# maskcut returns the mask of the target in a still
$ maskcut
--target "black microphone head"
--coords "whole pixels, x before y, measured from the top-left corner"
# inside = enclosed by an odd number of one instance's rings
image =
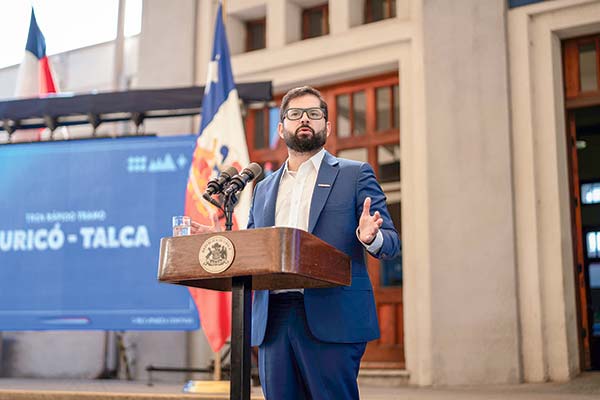
[[[254,162],[252,163],[250,163],[245,169],[246,171],[251,173],[251,179],[254,179],[258,177],[262,172],[262,167],[258,164]]]
[[[231,166],[227,166],[220,172],[220,176],[224,176],[225,177],[230,178],[237,174],[238,174],[238,170],[235,167]]]
[[[223,190],[223,185],[230,181],[232,177],[238,174],[238,170],[232,166],[226,166],[219,174],[219,175],[211,179],[207,184],[205,193],[208,197],[214,194],[219,193]]]
[[[243,190],[247,183],[257,178],[262,172],[262,168],[259,164],[255,163],[251,163],[245,168],[237,175],[232,178],[224,192],[227,195]]]

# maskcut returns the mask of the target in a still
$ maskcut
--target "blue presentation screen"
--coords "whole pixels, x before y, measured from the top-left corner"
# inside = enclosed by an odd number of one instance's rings
[[[152,137],[76,140],[72,141],[5,145],[0,146],[0,330],[90,329],[99,330],[195,330],[199,325],[196,309],[185,287],[161,283],[157,279],[160,237],[171,236],[171,216],[183,214],[187,178],[195,141],[194,135],[165,138]]]

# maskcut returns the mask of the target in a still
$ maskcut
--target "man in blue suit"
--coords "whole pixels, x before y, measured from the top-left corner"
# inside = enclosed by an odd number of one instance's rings
[[[268,400],[291,399],[355,399],[359,397],[357,379],[360,363],[368,341],[379,338],[379,331],[373,292],[366,266],[365,251],[379,258],[395,258],[400,252],[399,237],[388,212],[384,195],[369,164],[334,157],[323,149],[331,130],[326,103],[318,91],[306,86],[290,90],[282,100],[278,131],[288,148],[288,159],[280,169],[263,180],[255,188],[248,224],[248,228],[275,226],[288,226],[306,230],[352,257],[352,286],[345,287],[276,291],[255,291],[252,312],[252,346],[259,346],[259,371],[264,394]]]

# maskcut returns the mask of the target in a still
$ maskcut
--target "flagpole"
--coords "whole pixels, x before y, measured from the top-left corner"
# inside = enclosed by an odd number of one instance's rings
[[[125,13],[125,0],[119,0],[118,5],[117,35],[115,40],[113,74],[113,91],[121,91],[126,89],[124,73],[124,43],[125,39],[124,35]],[[113,137],[119,136],[119,126],[125,127],[125,133],[130,125],[126,122],[121,124],[116,124],[113,128]]]
[[[219,350],[214,353],[214,361],[215,361],[214,365],[215,367],[213,379],[216,381],[221,381],[222,379],[222,372],[221,351]],[[221,0],[223,23],[225,27],[226,25],[226,0]]]

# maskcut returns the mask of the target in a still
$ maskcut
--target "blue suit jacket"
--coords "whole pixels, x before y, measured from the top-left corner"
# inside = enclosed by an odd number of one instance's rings
[[[371,215],[376,211],[380,212],[384,222],[380,230],[383,235],[383,245],[375,256],[379,258],[395,258],[400,252],[399,237],[387,210],[385,196],[369,164],[337,158],[326,152],[319,170],[310,207],[308,231],[347,254],[351,257],[352,282],[350,287],[304,289],[304,300],[307,319],[310,330],[315,337],[325,342],[348,343],[366,342],[380,337],[372,286],[366,268],[365,248],[357,238],[355,233],[366,196],[371,198]],[[275,226],[275,209],[279,185],[284,166],[260,182],[255,189],[247,228]],[[259,346],[263,341],[267,325],[269,293],[266,289],[254,292],[252,315],[252,346]],[[318,184],[331,185],[325,187]]]

